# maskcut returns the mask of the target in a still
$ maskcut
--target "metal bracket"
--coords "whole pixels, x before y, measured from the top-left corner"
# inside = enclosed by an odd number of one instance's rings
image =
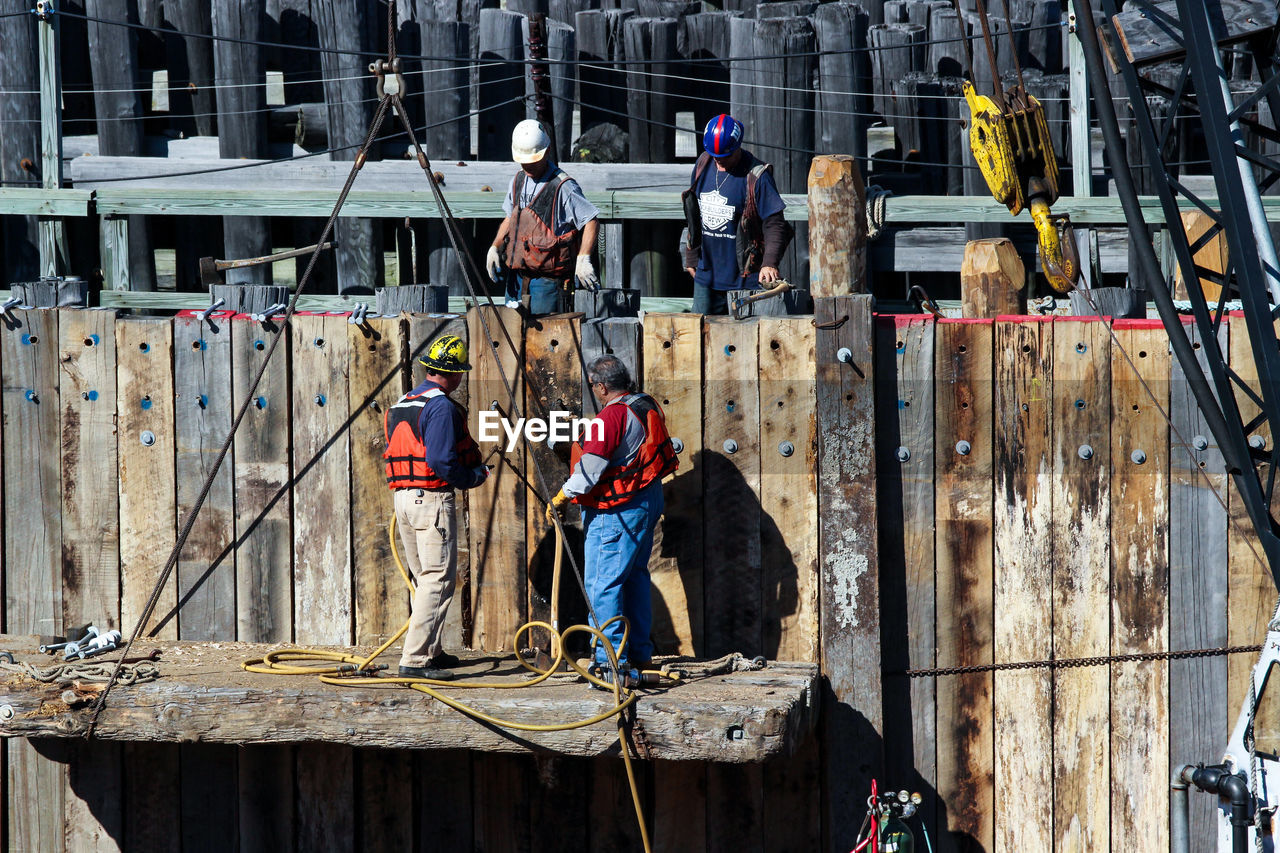
[[[392,60],[379,60],[369,64],[368,70],[377,77],[376,90],[378,97],[397,96],[403,97],[406,91],[404,78],[401,72],[401,61],[397,58]]]

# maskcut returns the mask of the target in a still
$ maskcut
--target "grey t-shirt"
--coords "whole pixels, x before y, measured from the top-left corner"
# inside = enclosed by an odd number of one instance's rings
[[[581,230],[587,222],[598,217],[600,211],[586,198],[576,180],[568,177],[559,193],[555,210],[553,227],[557,236],[565,234],[572,230]],[[526,174],[521,191],[520,207],[527,207],[537,193],[560,171],[558,166],[552,165],[537,182]],[[504,214],[509,215],[513,210],[512,187],[509,183],[504,201]]]

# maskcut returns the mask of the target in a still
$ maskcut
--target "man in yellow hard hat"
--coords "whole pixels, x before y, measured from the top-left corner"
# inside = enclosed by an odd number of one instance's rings
[[[512,159],[520,165],[504,201],[504,219],[486,257],[486,267],[493,282],[506,284],[507,307],[518,307],[525,282],[528,286],[530,312],[536,316],[557,312],[561,286],[571,280],[586,289],[596,291],[600,282],[589,256],[598,236],[598,210],[584,195],[579,185],[554,162],[549,136],[540,123],[529,118],[516,125],[512,138]]]
[[[390,408],[384,417],[386,474],[389,486],[393,490],[396,521],[405,555],[416,588],[399,668],[400,676],[446,680],[453,677],[449,667],[458,666],[458,659],[442,650],[442,631],[446,613],[454,592],[457,566],[457,534],[454,490],[475,488],[487,480],[489,469],[481,463],[479,447],[468,432],[465,410],[448,396],[459,386],[465,372],[471,370],[466,344],[455,335],[445,335],[434,342],[420,361],[427,369],[425,380]]]

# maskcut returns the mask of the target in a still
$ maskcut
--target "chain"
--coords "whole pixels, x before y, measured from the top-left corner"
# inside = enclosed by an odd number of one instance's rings
[[[1247,653],[1260,653],[1263,645],[1249,645],[1218,648],[1140,653],[1104,656],[1027,661],[898,671],[885,674],[892,676],[904,676],[912,678],[935,677],[997,671],[1044,668],[1055,669],[1097,666],[1115,663],[1195,658]]]

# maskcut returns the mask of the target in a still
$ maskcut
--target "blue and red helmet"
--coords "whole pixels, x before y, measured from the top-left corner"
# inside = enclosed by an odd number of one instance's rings
[[[741,144],[743,133],[743,125],[728,114],[720,114],[709,121],[704,129],[703,140],[704,148],[709,155],[716,158],[721,158],[729,156],[738,150]]]

